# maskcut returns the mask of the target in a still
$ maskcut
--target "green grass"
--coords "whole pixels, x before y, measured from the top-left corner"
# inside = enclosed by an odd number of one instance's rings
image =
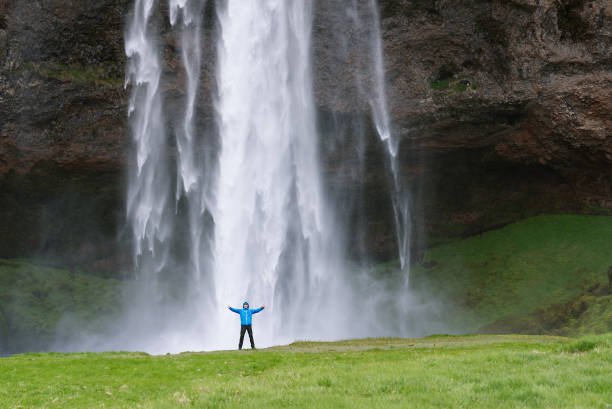
[[[574,340],[552,337],[482,335],[463,337],[438,336],[421,339],[381,339],[350,341],[335,343],[297,343],[290,346],[257,351],[190,353],[168,356],[151,356],[135,353],[77,354],[31,354],[0,359],[0,408],[165,408],[186,407],[209,408],[543,408],[607,408],[612,402],[612,334]]]
[[[412,270],[414,288],[430,293],[435,299],[446,300],[455,325],[464,331],[471,332],[505,317],[522,317],[551,314],[563,308],[576,315],[571,303],[581,301],[587,303],[588,309],[580,314],[582,320],[572,321],[572,316],[567,317],[567,333],[577,334],[612,330],[612,298],[609,293],[606,272],[612,264],[612,216],[538,216],[478,236],[449,242],[431,249],[426,255],[423,263]]]
[[[117,75],[116,67],[108,65],[83,66],[76,64],[62,64],[49,62],[47,63],[25,63],[17,70],[20,72],[33,72],[45,78],[53,79],[64,82],[69,82],[81,85],[93,85],[100,87],[116,88],[123,85],[123,79]]]
[[[449,88],[449,80],[432,80],[430,83],[430,87],[435,90],[445,90]]]
[[[73,322],[80,324],[83,329],[96,329],[102,322],[101,318],[117,312],[120,300],[119,280],[105,279],[80,272],[46,267],[23,260],[0,260],[0,350],[22,350],[31,348],[36,349],[44,347],[53,339],[58,324],[61,320],[69,317]]]

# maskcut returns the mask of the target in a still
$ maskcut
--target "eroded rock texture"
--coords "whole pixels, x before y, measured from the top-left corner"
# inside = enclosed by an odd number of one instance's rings
[[[612,4],[605,1],[564,0],[558,1],[508,0],[500,1],[381,1],[390,103],[394,118],[404,141],[405,166],[416,165],[425,185],[424,205],[427,229],[444,235],[448,232],[469,233],[542,211],[590,212],[609,211],[612,207]]]
[[[604,213],[612,210],[612,4],[604,0],[454,0],[380,0],[388,98],[396,133],[401,136],[401,168],[413,188],[415,221],[414,236],[417,249],[439,237],[475,233],[537,213],[550,211]],[[126,114],[127,91],[123,87],[124,66],[123,29],[131,8],[130,0],[0,0],[0,257],[43,256],[104,271],[116,270],[116,244],[123,213],[123,179],[128,138]],[[379,258],[392,257],[394,249],[383,154],[371,124],[364,123],[366,146],[362,151],[340,143],[341,150],[324,157],[332,185],[351,190],[357,180],[335,168],[337,156],[365,155],[363,207],[358,213],[367,226],[364,249]],[[357,118],[369,108],[357,105],[350,79],[350,66],[338,64],[337,48],[331,46],[329,28],[338,15],[329,12],[332,2],[318,1],[314,27],[315,87],[323,138],[333,118]],[[176,50],[176,33],[172,34],[164,18],[157,21],[166,61],[166,97],[170,117],[182,99],[184,80]],[[211,96],[214,80],[214,47],[210,40],[215,23],[213,6],[207,9],[206,47],[200,106],[203,122],[214,123]],[[345,52],[359,66],[359,53],[348,43]]]

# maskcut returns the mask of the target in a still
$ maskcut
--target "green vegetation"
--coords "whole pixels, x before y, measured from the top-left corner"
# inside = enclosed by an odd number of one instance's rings
[[[453,90],[457,92],[463,92],[470,88],[470,82],[468,81],[459,81],[453,84]]]
[[[95,329],[102,321],[101,317],[113,314],[119,306],[120,291],[117,280],[100,278],[82,272],[43,267],[24,260],[0,260],[0,345],[6,350],[38,349],[45,346],[51,341],[60,320],[68,318],[72,321],[81,324],[84,329]]]
[[[136,353],[78,354],[31,354],[0,359],[0,406],[10,408],[26,407],[31,408],[160,408],[183,407],[216,408],[459,408],[607,408],[612,401],[612,334],[574,340],[550,337],[516,336],[478,336],[460,337],[438,336],[421,339],[383,339],[348,341],[337,343],[297,343],[290,346],[252,352],[246,351],[183,354],[170,356],[152,356]]]
[[[19,67],[19,72],[33,72],[43,77],[54,79],[64,82],[73,82],[77,84],[85,85],[89,84],[101,87],[117,88],[123,84],[123,79],[116,75],[117,70],[115,66],[106,66],[102,65],[88,66],[83,66],[75,64],[69,65],[49,62],[47,63],[26,63]]]
[[[422,264],[413,269],[412,282],[417,290],[427,292],[437,299],[446,301],[455,329],[462,332],[489,331],[566,334],[599,333],[612,330],[612,298],[606,273],[612,262],[612,217],[602,216],[542,216],[531,218],[479,236],[449,242],[432,248],[426,255]]]
[[[434,80],[430,82],[430,87],[435,90],[445,90],[449,88],[449,80],[445,79],[446,80]]]

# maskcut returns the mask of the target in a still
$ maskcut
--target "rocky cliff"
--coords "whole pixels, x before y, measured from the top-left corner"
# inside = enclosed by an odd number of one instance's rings
[[[401,137],[400,158],[403,172],[413,189],[416,247],[442,237],[475,233],[537,213],[546,212],[600,213],[612,211],[612,6],[606,0],[380,0],[380,12],[389,103],[396,134]],[[0,0],[0,257],[42,256],[78,265],[84,263],[102,271],[115,269],[123,206],[125,154],[129,142],[126,117],[127,92],[123,87],[124,60],[123,29],[132,4],[127,0]],[[317,61],[315,88],[323,130],[328,118],[360,115],[366,108],[355,105],[350,89],[342,89],[348,67],[333,68],[334,48],[326,47],[330,14],[325,12],[330,2],[317,1],[313,53]],[[372,128],[366,125],[367,153],[364,215],[368,229],[368,251],[384,259],[393,253],[393,235],[388,215],[388,186],[383,182],[383,155]],[[165,97],[171,104],[182,97],[182,76],[176,56],[176,41],[163,20],[158,21],[167,64]],[[214,48],[208,46],[202,84],[205,91],[211,91]],[[210,119],[210,92],[202,92],[201,107],[205,120]],[[207,37],[214,28],[214,9],[207,7]],[[329,171],[333,171],[333,154],[326,163]],[[351,189],[351,180],[347,178],[344,189]]]
[[[443,233],[446,226],[457,226],[459,232],[467,233],[504,223],[529,214],[548,211],[587,212],[609,211],[612,207],[612,8],[611,2],[574,0],[422,1],[383,1],[381,7],[390,98],[394,118],[405,141],[403,153],[406,170],[420,176],[433,190],[433,197],[425,198],[428,228]]]
[[[32,255],[59,258],[70,263],[94,259],[102,270],[106,259],[113,258],[116,229],[122,213],[121,186],[126,130],[126,100],[123,88],[124,56],[122,36],[126,2],[111,1],[33,1],[0,0],[0,258]]]

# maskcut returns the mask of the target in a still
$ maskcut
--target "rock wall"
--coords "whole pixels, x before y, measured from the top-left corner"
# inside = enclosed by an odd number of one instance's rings
[[[415,222],[414,236],[416,249],[448,236],[473,234],[540,212],[612,212],[612,5],[606,0],[379,0],[389,101],[396,133],[401,136],[401,165],[413,189]],[[131,8],[130,0],[0,0],[0,257],[40,256],[106,271],[117,269],[117,238],[122,232],[125,157],[129,144],[126,116],[127,91],[123,87],[124,66],[123,29]],[[334,47],[326,47],[326,27],[335,14],[325,11],[332,2],[317,2],[313,52],[316,59],[315,88],[323,130],[328,117],[363,115],[367,107],[356,106],[354,95],[342,79],[351,67],[334,65]],[[393,233],[389,216],[388,187],[384,182],[383,154],[371,126],[365,126],[367,139],[363,217],[367,226],[366,250],[380,259],[393,255]],[[165,96],[171,109],[183,97],[183,77],[176,55],[176,34],[171,34],[165,20],[158,21],[167,64]],[[210,95],[215,47],[205,49],[201,107],[204,123],[212,119]],[[210,5],[206,13],[209,38],[214,30],[214,11]],[[333,172],[334,155],[327,157],[327,172]],[[346,178],[343,188],[351,190],[353,179]]]
[[[404,141],[405,170],[419,176],[425,188],[424,206],[426,230],[443,236],[453,232],[467,234],[536,213],[549,211],[572,212],[610,212],[612,204],[612,3],[605,1],[565,0],[421,1],[395,0],[381,2],[388,84],[392,113]]]
[[[116,267],[116,238],[123,208],[121,196],[126,140],[126,95],[123,89],[124,62],[122,34],[127,1],[106,0],[72,1],[46,0],[36,1],[0,0],[0,257],[38,256],[72,265],[85,264],[99,270],[110,270]]]

